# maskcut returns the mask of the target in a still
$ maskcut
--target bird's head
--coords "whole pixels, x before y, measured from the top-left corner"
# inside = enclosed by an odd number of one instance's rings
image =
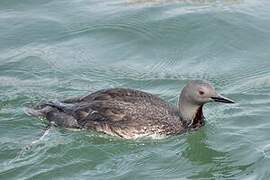
[[[233,103],[234,103],[234,101],[219,94],[211,84],[205,81],[199,80],[193,80],[188,83],[183,89],[180,96],[179,101],[179,110],[181,115],[183,119],[191,125],[199,121],[203,121],[203,115],[202,108],[205,103],[212,102]]]
[[[187,101],[192,104],[196,105],[200,105],[199,106],[209,102],[215,102],[230,103],[234,103],[234,101],[219,94],[211,84],[205,81],[199,80],[192,80],[194,81],[190,81],[183,89],[180,96],[181,100]]]

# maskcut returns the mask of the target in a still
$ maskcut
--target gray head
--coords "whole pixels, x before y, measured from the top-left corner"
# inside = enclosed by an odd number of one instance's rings
[[[186,100],[195,105],[202,105],[208,102],[215,102],[230,103],[234,103],[234,101],[219,94],[211,84],[205,81],[199,80],[192,80],[194,81],[190,81],[184,88],[181,93],[180,99],[182,100]]]
[[[233,103],[234,103],[234,101],[219,94],[211,84],[205,81],[199,80],[193,80],[188,83],[183,89],[180,96],[179,101],[179,106],[181,115],[182,114],[183,118],[187,120],[191,120],[195,117],[199,107],[200,109],[205,103],[212,102]]]

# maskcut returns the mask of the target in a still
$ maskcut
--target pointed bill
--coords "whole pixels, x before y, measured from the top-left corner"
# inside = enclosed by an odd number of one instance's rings
[[[216,102],[229,103],[236,103],[234,101],[230,99],[219,94],[217,96],[213,97],[211,97],[212,100]]]

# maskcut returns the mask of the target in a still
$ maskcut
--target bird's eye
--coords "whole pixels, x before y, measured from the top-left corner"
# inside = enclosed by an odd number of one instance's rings
[[[204,95],[204,92],[200,90],[199,89],[199,94],[202,95]]]

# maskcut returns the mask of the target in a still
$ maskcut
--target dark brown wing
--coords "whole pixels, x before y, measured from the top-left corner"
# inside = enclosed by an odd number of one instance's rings
[[[63,103],[72,103],[70,104],[79,103],[91,103],[94,101],[117,101],[130,102],[130,103],[138,101],[147,101],[152,103],[150,104],[153,104],[167,108],[171,106],[168,103],[157,96],[141,91],[137,90],[120,88],[115,88],[111,89],[106,89],[97,91],[86,96],[81,97],[77,97],[64,100]]]
[[[139,122],[140,120],[144,120],[144,124],[148,120],[155,120],[160,121],[165,118],[172,118],[169,116],[175,116],[175,113],[177,113],[176,109],[168,104],[167,102],[156,96],[148,93],[136,90],[128,89],[117,88],[113,89],[101,90],[84,97],[77,99],[72,103],[76,103],[76,107],[74,109],[74,114],[77,119],[83,122],[91,120],[97,121],[101,121],[101,120],[114,122],[117,121],[134,121]],[[67,100],[63,102],[68,103]]]
[[[168,103],[157,96],[142,91],[130,89],[120,88],[115,88],[111,89],[107,89],[101,90],[86,96],[82,97],[81,100],[85,102],[90,102],[94,100],[115,100],[127,102],[132,102],[140,100],[146,100],[152,103],[160,104],[158,105],[160,106],[166,106],[166,108],[169,104]]]

